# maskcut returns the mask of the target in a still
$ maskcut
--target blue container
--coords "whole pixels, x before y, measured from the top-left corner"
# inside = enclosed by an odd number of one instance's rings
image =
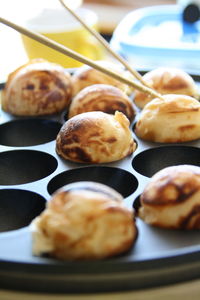
[[[152,69],[161,66],[167,66],[176,67],[188,70],[196,70],[200,71],[200,21],[193,23],[187,23],[183,21],[183,12],[179,5],[160,5],[158,6],[146,7],[132,11],[121,21],[115,30],[111,39],[110,44],[112,49],[120,54],[132,64],[136,69]]]

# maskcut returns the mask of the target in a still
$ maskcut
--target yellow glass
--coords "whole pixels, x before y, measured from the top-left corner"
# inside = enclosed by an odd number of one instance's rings
[[[52,30],[52,32],[44,32],[37,30],[39,32],[43,35],[83,55],[93,60],[100,60],[104,58],[104,52],[101,45],[99,43],[81,24],[77,24],[74,26],[66,26],[66,30]],[[42,58],[46,59],[51,62],[60,63],[63,67],[67,68],[80,67],[81,63],[69,57],[34,40],[22,35],[22,40],[27,54],[30,59],[38,58]],[[91,26],[94,28],[97,28],[96,20]],[[86,11],[85,18],[87,17],[87,13]],[[89,12],[88,16],[91,15],[91,12]]]

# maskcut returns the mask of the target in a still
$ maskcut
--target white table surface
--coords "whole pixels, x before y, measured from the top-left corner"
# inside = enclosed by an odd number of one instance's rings
[[[0,82],[5,81],[9,73],[11,72],[21,65],[28,61],[28,59],[24,49],[23,46],[20,36],[21,35],[12,29],[2,24],[0,24],[0,42],[1,40],[0,49]]]

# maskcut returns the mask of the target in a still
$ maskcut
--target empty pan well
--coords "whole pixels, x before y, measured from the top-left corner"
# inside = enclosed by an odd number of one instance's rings
[[[58,189],[62,187],[67,184],[80,181],[92,181],[101,183],[111,187],[120,193],[123,197],[127,197],[133,193],[134,193],[138,186],[138,182],[135,176],[128,172],[122,169],[118,168],[104,167],[95,166],[93,167],[87,167],[75,169],[63,172],[56,176],[49,182],[48,187],[48,192],[51,194],[55,192]]]
[[[46,153],[40,151],[26,150],[14,150],[12,151],[7,151],[0,153],[0,185],[14,185],[27,183],[35,181],[43,178],[51,174],[57,167],[57,160],[52,156]]]
[[[32,220],[44,210],[46,201],[43,197],[36,193],[24,190],[16,189],[2,189],[0,192],[0,232],[15,230],[29,225]]]
[[[13,146],[17,147],[22,146],[30,146],[37,145],[49,142],[55,139],[61,127],[60,123],[55,121],[44,119],[22,119],[20,120],[15,120],[5,123],[0,126],[0,144],[8,146]]]
[[[166,167],[176,165],[189,164],[193,165],[200,166],[200,149],[195,147],[185,146],[177,146],[163,146],[146,150],[140,153],[133,159],[132,164],[133,168],[139,173],[147,177],[150,177],[160,170]]]

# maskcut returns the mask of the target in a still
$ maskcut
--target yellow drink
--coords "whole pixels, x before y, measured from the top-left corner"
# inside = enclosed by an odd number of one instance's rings
[[[69,48],[93,60],[98,60],[102,59],[104,55],[103,50],[101,46],[97,40],[73,18],[67,15],[66,16],[66,11],[56,11],[53,20],[52,11],[46,16],[40,16],[30,21],[26,26],[32,30],[36,31],[53,40],[68,47]],[[62,54],[57,51],[52,49],[23,35],[22,36],[23,43],[28,56],[30,59],[37,58],[43,58],[49,61],[58,63],[67,68],[78,67],[82,64],[81,63]],[[96,28],[97,24],[97,18],[95,14],[89,10],[83,9],[79,9],[79,14],[82,18],[86,20],[89,25]]]

